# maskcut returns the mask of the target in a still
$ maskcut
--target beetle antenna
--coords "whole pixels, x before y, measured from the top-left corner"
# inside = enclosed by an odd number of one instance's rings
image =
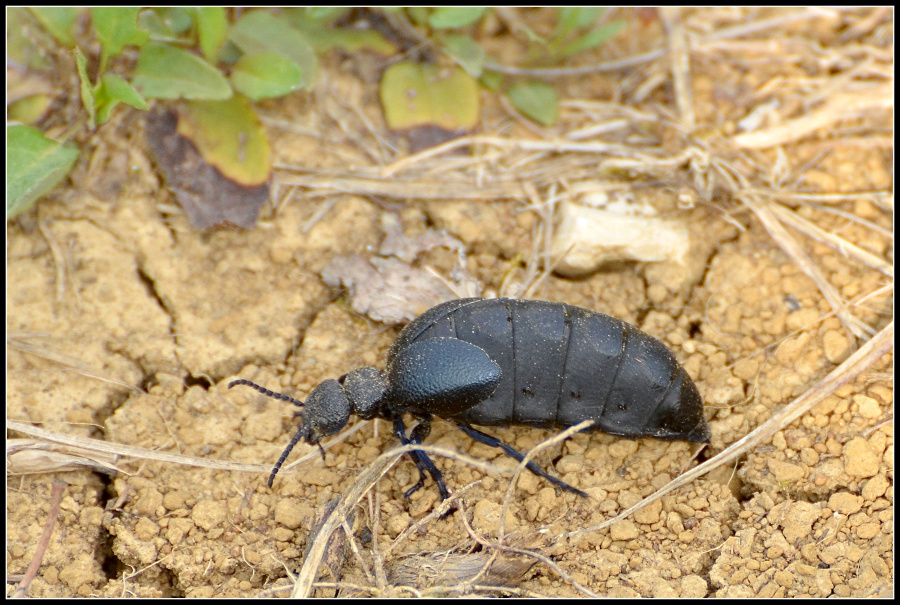
[[[323,462],[324,464],[325,460],[325,453],[324,449],[321,445],[321,443],[317,442],[316,444],[318,447],[320,451]]]
[[[288,456],[296,444],[305,436],[307,432],[303,426],[301,426],[279,458],[274,466],[267,483],[268,487],[272,487],[275,477]]]
[[[239,379],[229,383],[228,388],[230,389],[235,386],[242,385],[249,386],[268,397],[289,402],[296,406],[301,407],[305,404],[303,402],[287,395],[272,391],[245,379]]]

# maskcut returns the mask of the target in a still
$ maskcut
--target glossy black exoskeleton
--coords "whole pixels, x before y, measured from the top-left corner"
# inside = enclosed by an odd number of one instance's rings
[[[524,425],[545,428],[566,428],[591,418],[594,428],[618,436],[709,442],[710,434],[697,388],[673,355],[661,342],[617,318],[562,303],[508,299],[461,299],[443,303],[427,311],[405,327],[389,351],[386,372],[365,366],[334,380],[326,380],[313,389],[305,403],[240,379],[228,386],[242,384],[302,407],[300,428],[272,470],[269,486],[294,445],[301,440],[314,444],[346,427],[352,413],[364,419],[382,418],[392,422],[394,435],[404,444],[419,444],[428,436],[433,415],[450,420],[476,441],[501,449],[520,463],[524,456],[510,446],[472,427]],[[411,453],[421,474],[418,483],[406,492],[407,498],[424,484],[425,472],[433,477],[444,499],[449,495],[439,471],[424,451]],[[530,462],[526,468],[561,488],[579,494],[585,494]],[[420,421],[408,434],[402,419],[406,412]]]

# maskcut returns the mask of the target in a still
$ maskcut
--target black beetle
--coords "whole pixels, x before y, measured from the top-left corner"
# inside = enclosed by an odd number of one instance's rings
[[[267,395],[303,407],[301,426],[277,462],[269,478],[269,486],[295,444],[302,439],[312,445],[344,428],[352,413],[364,419],[381,418],[393,422],[393,431],[402,444],[419,444],[428,436],[433,415],[448,419],[476,441],[501,449],[520,463],[524,456],[507,444],[472,427],[523,425],[545,428],[566,428],[588,419],[596,421],[592,427],[613,435],[707,442],[711,439],[698,389],[670,351],[661,342],[619,319],[567,304],[532,300],[468,298],[450,301],[434,307],[407,325],[389,350],[386,372],[367,366],[315,386],[305,403],[241,379],[228,386],[248,385]],[[440,472],[424,451],[411,453],[420,474],[419,482],[406,492],[407,498],[423,485],[426,471],[434,478],[443,498],[449,497]],[[584,492],[547,473],[531,461],[526,467],[561,488],[585,496]],[[408,435],[401,416],[407,412],[420,420]]]

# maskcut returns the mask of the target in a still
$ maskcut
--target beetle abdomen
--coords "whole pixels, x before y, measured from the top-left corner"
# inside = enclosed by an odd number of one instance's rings
[[[466,423],[489,426],[519,424],[548,428],[571,426],[587,419],[597,419],[597,428],[612,434],[631,437],[647,436],[708,442],[709,430],[704,419],[702,403],[695,386],[669,350],[662,343],[619,319],[566,304],[515,299],[461,299],[438,305],[415,320],[401,332],[388,358],[413,343],[432,338],[456,338],[480,347],[501,369],[500,383],[488,399],[452,417]]]

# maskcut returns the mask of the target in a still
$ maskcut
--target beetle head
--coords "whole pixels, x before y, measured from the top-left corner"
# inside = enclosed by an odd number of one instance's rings
[[[275,477],[295,445],[301,441],[317,446],[322,438],[338,433],[346,426],[352,412],[365,419],[370,419],[379,415],[386,388],[384,373],[372,367],[363,367],[346,374],[338,380],[326,380],[314,388],[305,403],[289,396],[271,391],[249,381],[241,379],[230,382],[229,388],[239,385],[249,386],[269,397],[290,402],[303,409],[296,414],[300,419],[300,426],[274,466],[268,482],[271,488]],[[324,459],[324,450],[319,446],[321,452]]]
[[[305,403],[293,401],[304,408],[298,415],[301,419],[300,427],[276,463],[267,484],[271,487],[277,473],[295,445],[301,440],[307,443],[317,445],[322,438],[337,433],[347,424],[351,411],[350,404],[341,384],[335,380],[326,380],[314,388]],[[320,449],[324,457],[324,451]]]
[[[301,427],[298,432],[303,432],[302,439],[311,444],[316,444],[324,437],[335,434],[345,427],[349,420],[351,409],[347,395],[339,382],[335,380],[326,380],[315,387],[304,404]]]

